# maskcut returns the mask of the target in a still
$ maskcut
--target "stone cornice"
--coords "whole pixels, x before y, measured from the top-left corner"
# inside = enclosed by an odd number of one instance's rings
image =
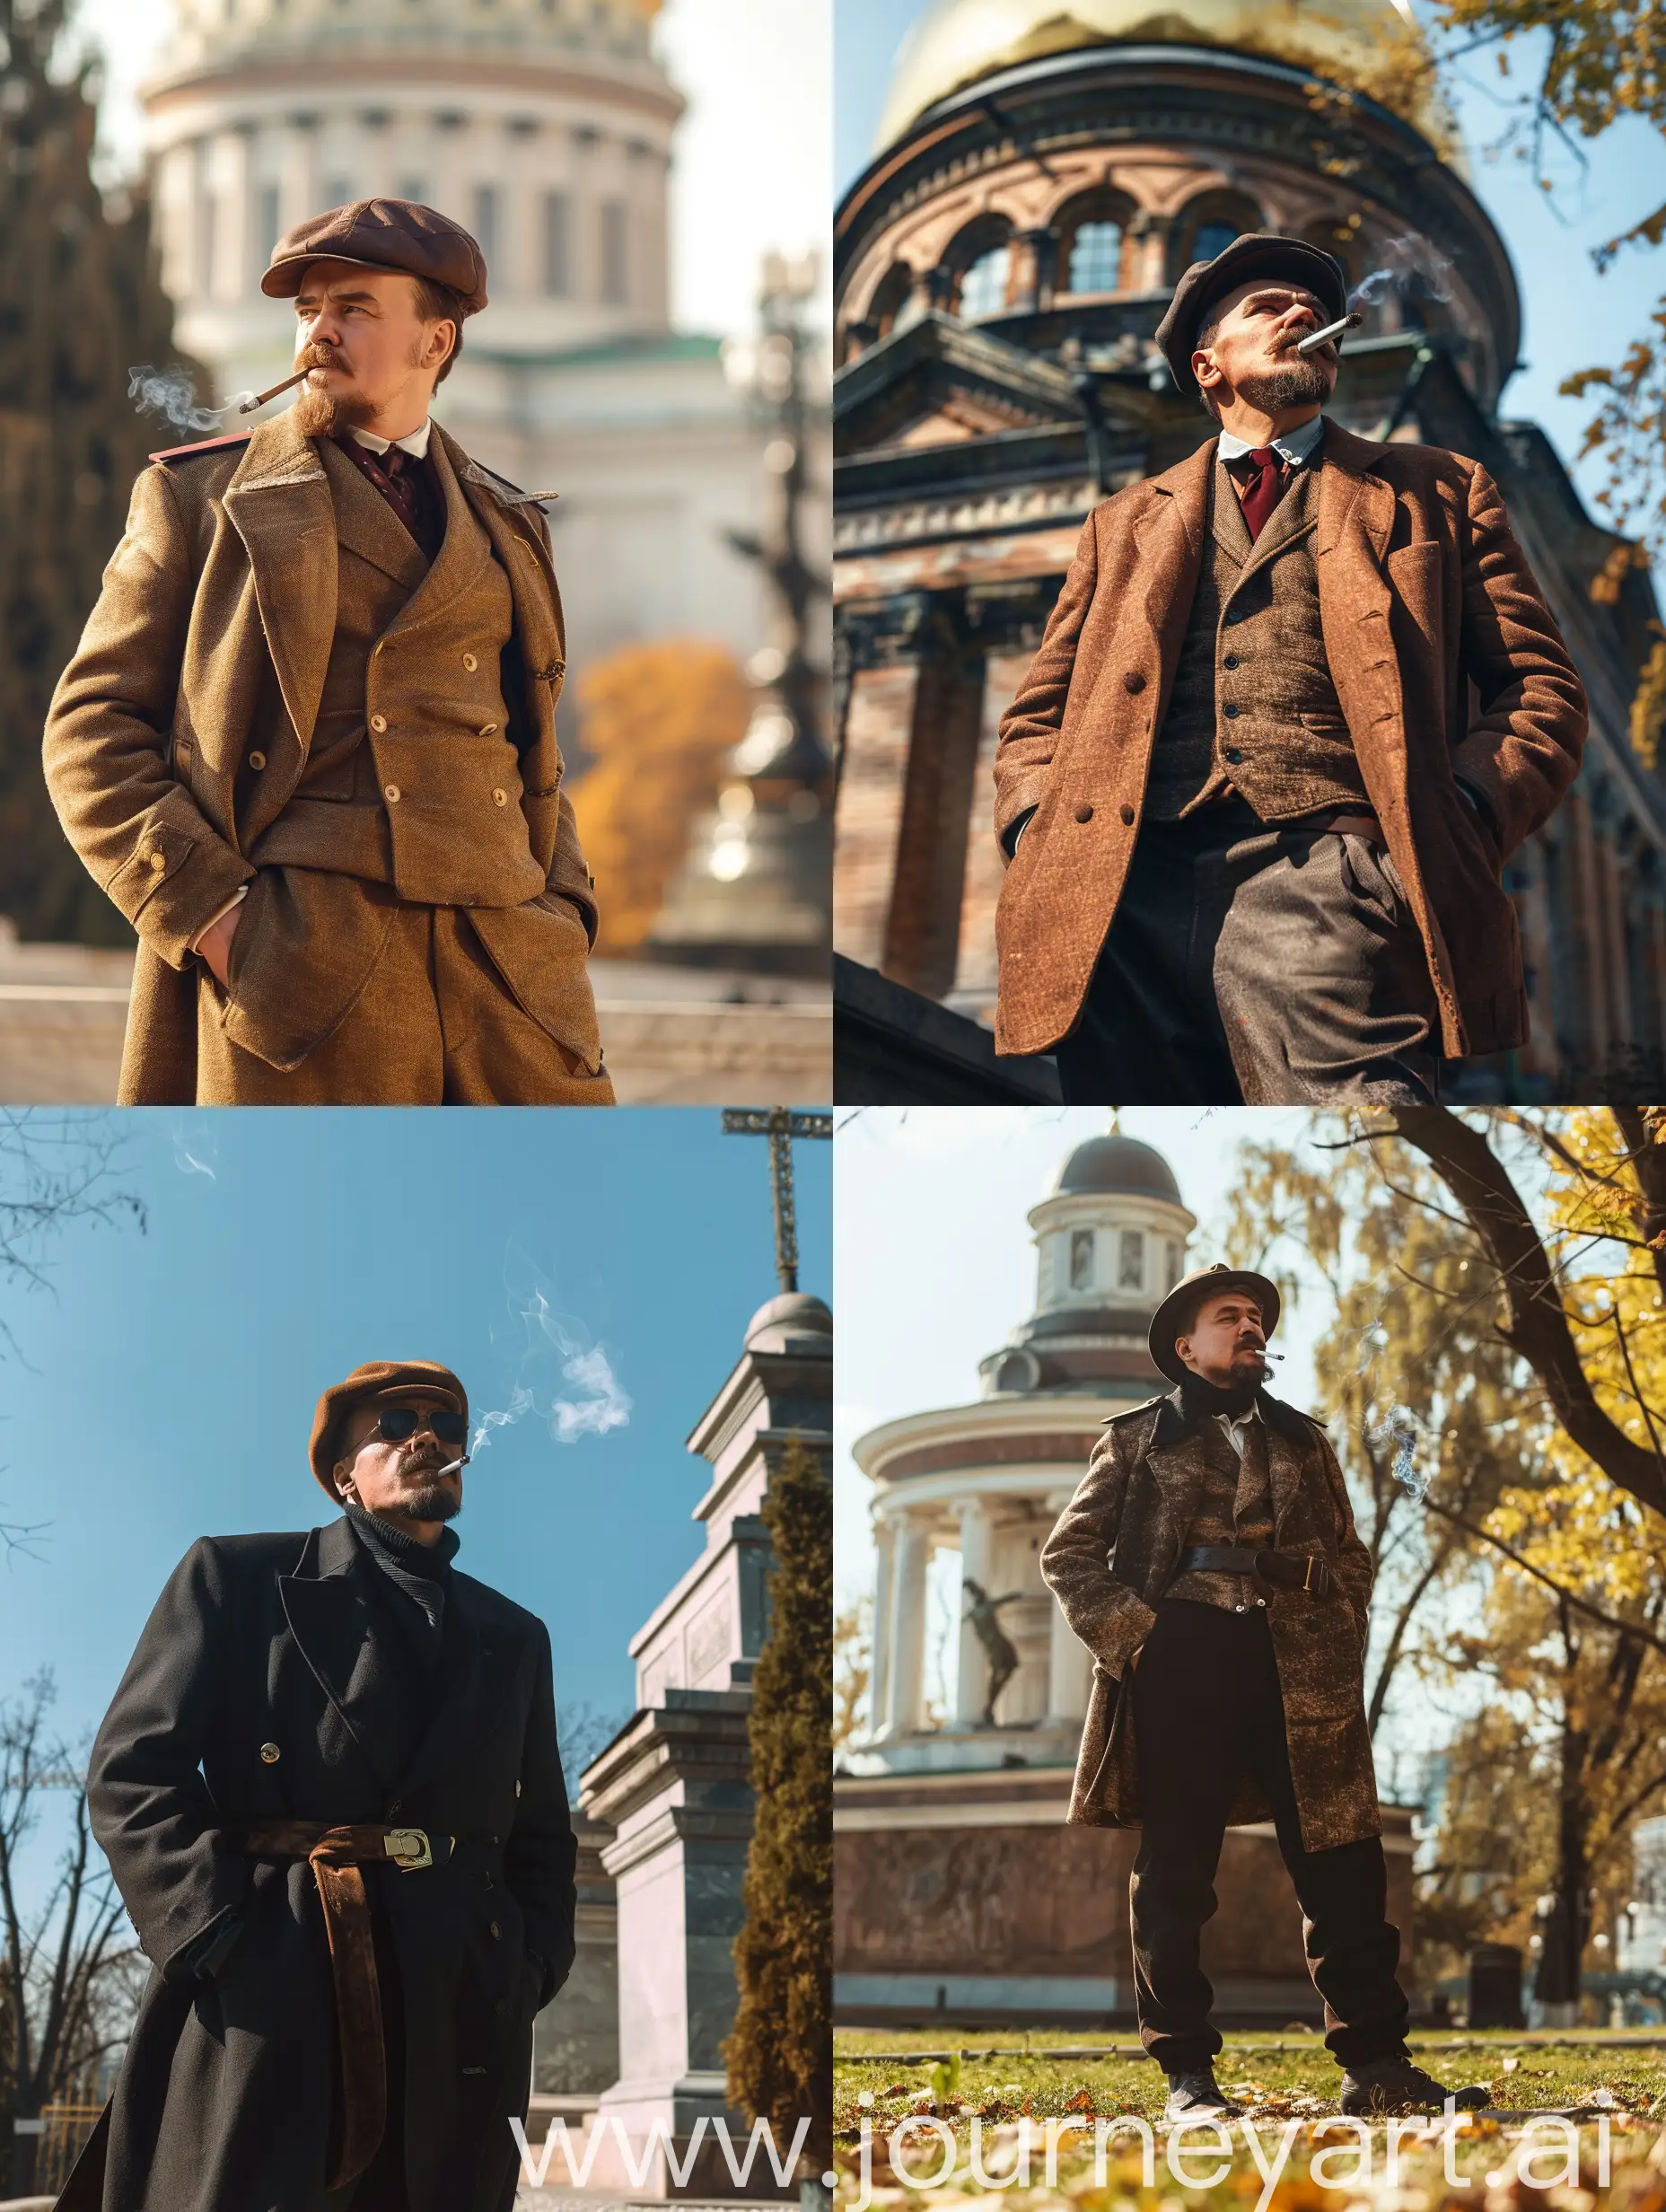
[[[359,97],[373,93],[384,106],[389,93],[408,86],[437,100],[469,90],[500,91],[528,99],[555,99],[633,110],[671,129],[683,113],[687,101],[668,84],[614,75],[526,55],[459,52],[441,47],[407,54],[372,43],[361,48],[331,41],[310,55],[283,46],[267,52],[246,49],[218,63],[204,63],[154,80],[141,89],[141,102],[152,120],[204,101],[285,95],[335,101],[346,92]]]

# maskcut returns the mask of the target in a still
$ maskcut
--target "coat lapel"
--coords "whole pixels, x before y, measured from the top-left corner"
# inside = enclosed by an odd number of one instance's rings
[[[1215,449],[1212,441],[1151,482],[1154,497],[1134,523],[1139,568],[1145,580],[1144,615],[1156,645],[1162,673],[1162,701],[1166,702],[1196,592],[1202,553],[1209,483]]]
[[[532,495],[515,496],[501,479],[495,478],[436,425],[436,433],[470,512],[484,530],[510,581],[517,631],[522,640],[528,668],[535,672],[563,664],[564,641],[551,620],[550,609],[560,604],[555,572],[530,512],[519,515],[517,509],[530,509],[536,503]]]
[[[296,427],[293,409],[256,429],[224,496],[225,512],[247,549],[260,619],[285,704],[304,757],[316,719],[335,631],[338,590],[337,524],[329,478],[312,442]]]
[[[1158,1486],[1162,1503],[1162,1525],[1171,1557],[1164,1566],[1164,1579],[1186,1535],[1206,1471],[1205,1438],[1196,1426],[1187,1426],[1178,1390],[1161,1405],[1152,1441],[1144,1457]]]
[[[311,1534],[295,1575],[278,1577],[280,1595],[291,1634],[308,1665],[380,1780],[391,1782],[398,1739],[397,1690],[387,1658],[373,1636],[372,1606],[361,1579],[371,1569],[345,1517]]]
[[[430,563],[385,498],[331,439],[319,441],[320,457],[329,479],[339,543],[414,592],[421,583]]]
[[[425,1732],[395,1785],[400,1797],[406,1800],[448,1765],[481,1724],[483,1676],[491,1654],[483,1642],[466,1581],[453,1575],[446,1594],[446,1613],[456,1632],[453,1651],[448,1657],[450,1671],[443,1695]]]

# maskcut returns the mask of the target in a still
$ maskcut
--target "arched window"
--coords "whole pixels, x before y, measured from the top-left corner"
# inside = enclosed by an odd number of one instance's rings
[[[1120,289],[1123,232],[1120,223],[1102,218],[1083,222],[1076,229],[1070,243],[1067,278],[1068,290],[1074,294],[1109,293]]]
[[[872,294],[865,320],[873,327],[875,339],[881,339],[891,334],[913,294],[915,286],[914,272],[906,263],[897,262],[888,269]]]
[[[1197,260],[1211,260],[1225,250],[1241,233],[1239,227],[1228,221],[1216,219],[1200,224],[1194,235],[1192,258]]]
[[[1196,262],[1214,259],[1241,233],[1267,227],[1259,209],[1242,193],[1217,189],[1202,194],[1184,209],[1174,228],[1174,259],[1171,281],[1177,281],[1187,267]]]
[[[1011,276],[1011,252],[1009,245],[1003,244],[986,249],[963,271],[959,288],[959,308],[961,320],[969,321],[1002,313],[1006,306]]]

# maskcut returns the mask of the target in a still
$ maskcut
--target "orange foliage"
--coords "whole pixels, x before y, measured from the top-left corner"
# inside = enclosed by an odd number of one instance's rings
[[[620,649],[592,665],[574,687],[583,741],[594,763],[568,787],[587,861],[594,878],[601,918],[598,952],[625,953],[641,944],[661,908],[698,813],[715,803],[723,755],[743,736],[752,706],[752,692],[737,660],[726,648],[693,639],[672,639]]]

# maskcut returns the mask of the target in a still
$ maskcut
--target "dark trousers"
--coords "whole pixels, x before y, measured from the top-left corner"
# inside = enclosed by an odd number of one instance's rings
[[[1136,1664],[1132,1693],[1144,1826],[1129,1887],[1136,2000],[1141,2041],[1168,2074],[1209,2066],[1223,2040],[1209,2018],[1214,1989],[1200,1964],[1200,1931],[1217,1909],[1214,1884],[1230,1805],[1241,1773],[1253,1774],[1272,1806],[1278,1843],[1301,1908],[1309,1972],[1324,2002],[1326,2043],[1340,2064],[1361,2063],[1403,2050],[1408,2005],[1396,1978],[1399,1933],[1386,1918],[1386,1869],[1380,1837],[1311,1852],[1302,1844],[1288,1760],[1283,1707],[1267,1614],[1254,1606],[1242,1615],[1208,1603],[1165,1598]]]
[[[1434,1103],[1438,1094],[1439,1017],[1423,944],[1392,864],[1373,839],[1355,832],[1263,823],[1244,800],[1214,801],[1181,822],[1148,821],[1140,830],[1126,885],[1074,1031],[1055,1048],[1064,1099],[1081,1103]]]

